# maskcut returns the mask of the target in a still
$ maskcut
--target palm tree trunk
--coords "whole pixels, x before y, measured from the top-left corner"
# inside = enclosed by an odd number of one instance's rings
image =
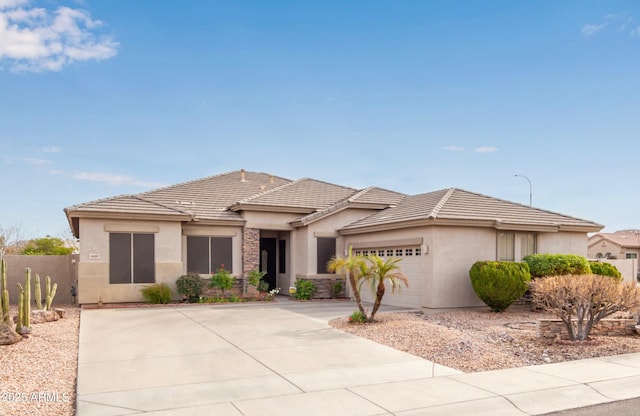
[[[381,301],[384,296],[385,292],[385,289],[384,280],[381,279],[378,284],[376,293],[376,297],[370,318],[368,318],[368,321],[373,321],[376,314],[381,304]]]
[[[353,294],[357,304],[359,310],[366,318],[366,313],[364,309],[359,291],[356,285],[357,285],[354,274],[350,272],[351,273],[348,273],[349,282],[352,288]]]

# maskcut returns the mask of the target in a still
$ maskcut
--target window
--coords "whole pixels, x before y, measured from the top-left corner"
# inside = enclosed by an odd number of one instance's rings
[[[336,238],[322,238],[318,237],[317,240],[317,274],[323,274],[328,273],[326,267],[328,263],[331,259],[336,253]]]
[[[603,254],[599,252],[599,253],[596,254],[596,258],[599,259],[603,258]]]
[[[638,257],[637,258],[637,253],[626,253],[625,258],[628,259],[637,259]]]
[[[187,272],[191,273],[210,274],[215,272],[224,265],[225,269],[233,273],[232,266],[232,237],[203,237],[187,236]]]
[[[109,268],[109,278],[110,284],[155,283],[155,259],[154,234],[114,233],[109,233],[109,255],[110,259]]]
[[[498,232],[497,251],[497,257],[498,261],[521,261],[523,257],[536,253],[536,235],[532,233]]]

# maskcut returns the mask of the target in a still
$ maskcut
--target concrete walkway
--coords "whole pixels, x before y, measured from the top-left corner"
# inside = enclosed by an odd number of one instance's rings
[[[640,354],[635,354],[505,370],[466,374],[331,328],[326,321],[337,316],[348,316],[355,308],[351,302],[293,302],[285,300],[272,304],[203,305],[157,308],[83,310],[81,317],[77,396],[77,416],[108,416],[143,414],[149,416],[201,416],[330,415],[335,416],[416,415],[533,415],[626,399],[640,397]]]

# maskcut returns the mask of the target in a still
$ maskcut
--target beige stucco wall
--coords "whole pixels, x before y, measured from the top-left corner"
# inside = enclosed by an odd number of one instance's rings
[[[626,259],[627,254],[635,254],[637,259],[640,260],[640,249],[622,247],[607,240],[600,238],[598,238],[591,241],[588,250],[588,257],[591,259],[597,259],[599,253],[603,258],[608,252],[617,259]],[[638,267],[636,273],[636,275],[640,274],[640,261],[637,261]]]
[[[181,224],[177,222],[131,221],[80,219],[80,239],[82,247],[78,267],[78,303],[82,304],[102,302],[135,302],[144,300],[139,290],[148,285],[142,284],[109,284],[109,230],[124,232],[152,232],[155,236],[156,283],[167,282],[175,292],[175,281],[183,272],[183,265],[181,255]]]
[[[556,233],[538,233],[537,238],[537,253],[541,254],[545,253],[562,254],[574,254],[587,257],[587,233],[569,232],[558,232]]]

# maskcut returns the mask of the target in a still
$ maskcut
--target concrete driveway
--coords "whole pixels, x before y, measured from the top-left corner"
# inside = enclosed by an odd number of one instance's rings
[[[77,416],[106,416],[143,414],[153,416],[183,416],[323,415],[342,416],[469,414],[476,415],[516,415],[539,414],[640,396],[637,386],[640,381],[640,354],[576,362],[463,375],[458,371],[431,362],[331,328],[326,322],[334,316],[348,316],[354,309],[352,302],[293,302],[286,299],[274,304],[206,305],[154,308],[83,310],[81,317],[77,396]]]

